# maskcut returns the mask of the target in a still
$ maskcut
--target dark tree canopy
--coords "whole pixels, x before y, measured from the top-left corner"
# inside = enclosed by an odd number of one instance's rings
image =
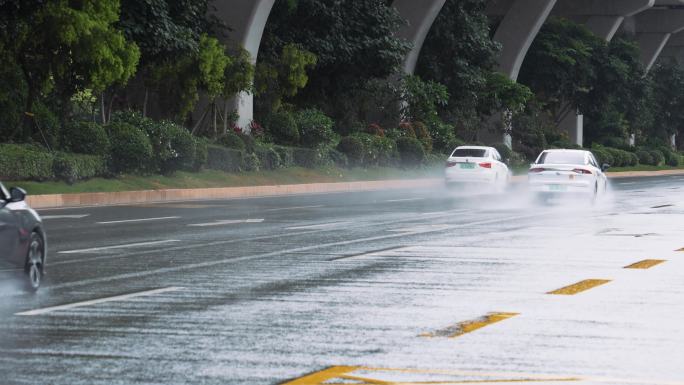
[[[263,36],[259,59],[266,62],[275,62],[286,44],[295,44],[317,56],[317,65],[309,72],[309,85],[298,95],[301,101],[315,104],[332,98],[373,78],[386,78],[397,71],[410,47],[408,43],[394,36],[404,22],[395,9],[391,7],[383,0],[338,0],[330,1],[308,0],[278,0],[274,6]]]

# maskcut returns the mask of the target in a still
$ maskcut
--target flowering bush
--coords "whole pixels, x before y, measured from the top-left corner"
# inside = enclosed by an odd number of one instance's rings
[[[385,135],[384,129],[380,126],[378,124],[372,123],[373,124],[369,124],[366,130],[366,132],[372,135],[378,136],[380,137],[384,137]]]
[[[256,138],[260,139],[264,137],[264,129],[257,121],[253,120],[252,120],[249,125],[251,135]]]

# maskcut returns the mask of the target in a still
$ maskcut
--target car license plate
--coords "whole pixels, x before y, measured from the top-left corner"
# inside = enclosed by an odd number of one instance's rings
[[[475,164],[473,163],[460,163],[460,168],[463,169],[473,169],[475,168]]]
[[[551,191],[565,191],[566,187],[567,186],[559,185],[549,185],[550,192]]]

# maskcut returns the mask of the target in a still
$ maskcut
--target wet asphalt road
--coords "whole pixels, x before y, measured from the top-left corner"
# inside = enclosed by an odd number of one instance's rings
[[[613,191],[594,207],[581,201],[535,206],[522,190],[503,196],[465,196],[438,191],[398,191],[53,210],[43,210],[50,247],[47,276],[38,295],[25,293],[10,271],[0,271],[0,384],[316,384],[483,383],[684,384],[684,252],[675,251],[684,247],[684,177],[613,180]],[[580,282],[557,295],[547,293]]]

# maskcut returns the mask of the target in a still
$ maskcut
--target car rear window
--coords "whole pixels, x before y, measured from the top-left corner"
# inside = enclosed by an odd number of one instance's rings
[[[544,152],[537,163],[540,164],[585,164],[585,154],[580,152],[557,152]]]
[[[485,149],[457,149],[453,152],[452,157],[485,157],[486,155],[487,150]]]

